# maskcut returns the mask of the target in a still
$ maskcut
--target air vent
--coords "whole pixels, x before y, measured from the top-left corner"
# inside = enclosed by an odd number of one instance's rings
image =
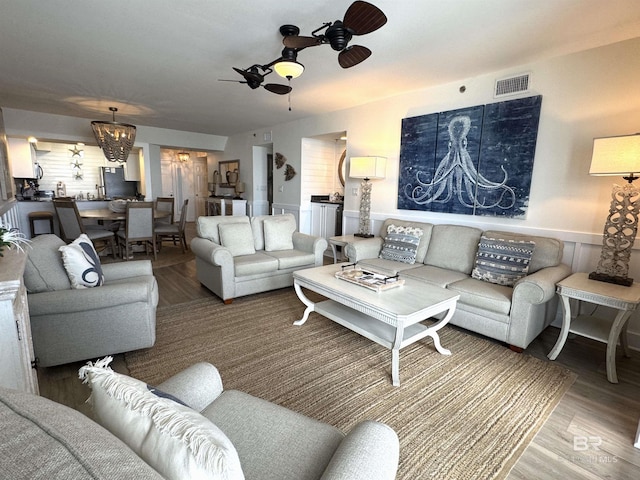
[[[523,74],[496,80],[495,87],[494,97],[499,97],[517,94],[530,91],[530,73]]]

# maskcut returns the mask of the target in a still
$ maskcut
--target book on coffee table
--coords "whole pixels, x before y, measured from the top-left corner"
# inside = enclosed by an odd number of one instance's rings
[[[372,290],[379,292],[401,286],[404,284],[404,280],[399,278],[398,275],[393,276],[389,276],[357,267],[351,268],[343,268],[344,269],[335,273],[336,278],[347,281]]]

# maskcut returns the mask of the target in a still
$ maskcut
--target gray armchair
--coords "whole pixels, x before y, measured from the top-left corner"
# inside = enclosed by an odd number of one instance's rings
[[[102,286],[83,289],[72,289],[58,249],[66,243],[54,235],[41,235],[34,238],[29,249],[24,276],[29,308],[34,349],[39,366],[45,367],[150,347],[155,343],[156,327],[156,309],[158,301],[158,286],[149,260],[101,265],[106,280]]]

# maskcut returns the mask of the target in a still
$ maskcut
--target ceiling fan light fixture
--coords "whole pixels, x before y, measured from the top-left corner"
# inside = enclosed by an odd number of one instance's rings
[[[304,65],[296,61],[288,60],[283,60],[274,64],[273,68],[278,75],[289,80],[297,78],[304,72]]]
[[[102,150],[107,160],[113,162],[125,163],[132,148],[135,140],[136,132],[136,127],[129,124],[120,123],[115,121],[115,113],[118,109],[115,107],[108,107],[112,114],[112,122],[102,121],[92,121],[91,125],[98,145]]]

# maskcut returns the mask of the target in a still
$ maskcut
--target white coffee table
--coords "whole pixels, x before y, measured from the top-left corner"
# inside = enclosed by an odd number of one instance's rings
[[[307,320],[311,312],[316,312],[385,347],[392,351],[392,382],[394,386],[400,386],[399,369],[399,353],[400,349],[428,336],[432,338],[436,350],[443,355],[451,355],[450,351],[441,346],[438,331],[449,322],[454,312],[459,295],[437,286],[432,286],[406,278],[404,285],[378,293],[361,286],[338,279],[334,274],[342,268],[339,264],[301,270],[293,273],[295,291],[301,301],[307,306],[301,319],[293,325],[303,325]],[[303,287],[329,298],[315,303],[305,296],[302,290]],[[447,312],[443,318],[429,325],[419,323],[443,312]]]

